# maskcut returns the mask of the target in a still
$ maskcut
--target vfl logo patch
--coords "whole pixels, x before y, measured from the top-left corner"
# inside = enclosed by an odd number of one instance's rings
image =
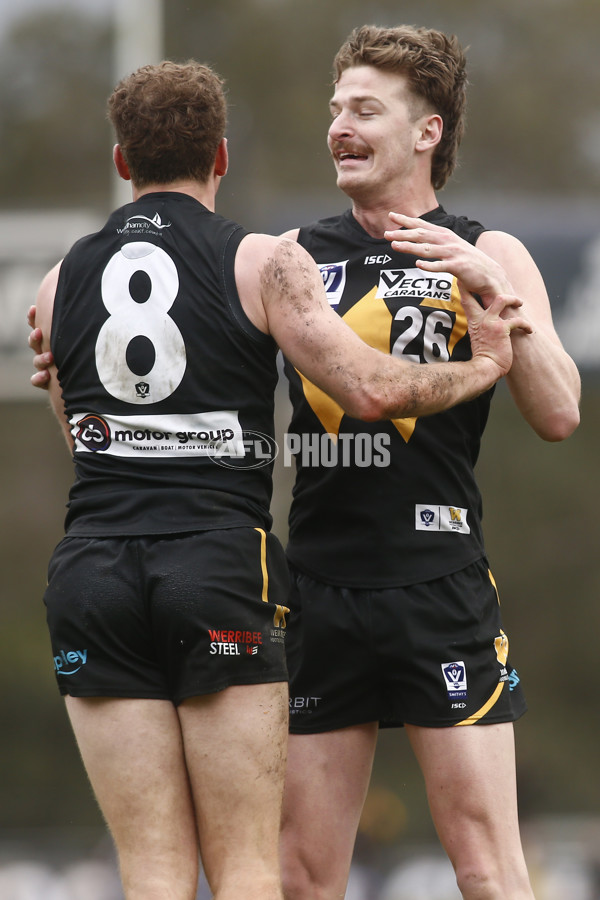
[[[335,308],[339,303],[342,297],[346,282],[346,268],[348,260],[339,262],[326,264],[320,264],[319,267],[322,277],[328,300],[331,306]]]
[[[443,506],[420,504],[415,504],[415,529],[420,531],[451,532],[466,534],[470,534],[470,528],[467,521],[468,509],[452,506]]]
[[[453,700],[458,699],[466,699],[467,695],[467,680],[466,667],[464,661],[457,661],[440,665],[445,681],[448,694]]]

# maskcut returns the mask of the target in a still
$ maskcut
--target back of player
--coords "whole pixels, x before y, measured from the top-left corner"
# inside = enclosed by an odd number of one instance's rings
[[[287,680],[283,644],[288,580],[282,551],[270,529],[271,466],[253,453],[259,437],[268,443],[273,434],[273,393],[276,380],[276,343],[252,324],[243,311],[234,282],[235,251],[247,232],[181,192],[150,193],[114,212],[102,230],[79,241],[62,262],[54,306],[51,342],[73,442],[76,479],[71,491],[66,522],[67,535],[52,557],[46,601],[58,683],[62,692],[78,696],[138,696],[174,700],[221,690],[227,685]]]
[[[66,528],[73,535],[169,533],[241,525],[270,526],[271,468],[252,466],[253,441],[244,443],[244,432],[258,432],[272,438],[276,346],[271,338],[256,329],[243,312],[234,282],[235,250],[246,233],[241,227],[213,213],[186,194],[170,192],[148,194],[116,211],[101,231],[78,242],[62,263],[54,309],[51,341],[74,445],[77,480],[72,490]]]

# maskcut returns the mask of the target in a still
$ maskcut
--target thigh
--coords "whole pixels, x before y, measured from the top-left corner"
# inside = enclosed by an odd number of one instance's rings
[[[288,887],[289,896],[344,896],[358,825],[370,779],[377,738],[377,724],[370,723],[318,734],[290,734],[282,819],[281,852],[284,886]]]
[[[233,528],[158,539],[144,539],[147,591],[157,652],[168,683],[170,696],[176,704],[187,698],[220,691],[233,685],[287,682],[285,647],[288,608],[289,580],[284,553],[276,537],[258,528]]]
[[[66,697],[67,709],[86,770],[99,804],[116,844],[126,897],[162,896],[172,891],[175,897],[195,897],[198,872],[198,841],[193,807],[186,770],[181,732],[176,710],[169,701],[136,699],[111,699]]]
[[[233,686],[216,695],[187,699],[178,708],[183,736],[187,766],[195,805],[203,864],[212,890],[220,896],[255,896],[250,887],[260,892],[260,884],[279,879],[278,841],[287,743],[288,704],[287,683]]]
[[[457,872],[474,871],[487,865],[502,867],[501,879],[506,891],[505,896],[530,896],[519,892],[527,881],[519,831],[516,782],[513,723],[447,728],[426,728],[407,726],[407,732],[424,777],[432,816],[441,841]]]

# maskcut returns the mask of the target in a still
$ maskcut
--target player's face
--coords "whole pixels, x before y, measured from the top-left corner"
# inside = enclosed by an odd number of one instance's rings
[[[346,68],[338,81],[330,104],[333,120],[328,133],[328,146],[336,168],[338,187],[354,199],[364,202],[377,202],[379,196],[382,200],[411,177],[416,156],[415,145],[420,135],[420,118],[415,114],[416,104],[410,93],[405,77],[368,66]]]

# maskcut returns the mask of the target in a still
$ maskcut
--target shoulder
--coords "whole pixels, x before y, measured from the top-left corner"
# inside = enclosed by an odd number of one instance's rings
[[[477,239],[476,246],[481,250],[504,266],[518,264],[525,265],[534,263],[529,252],[523,243],[516,237],[508,233],[500,231],[483,231]]]

